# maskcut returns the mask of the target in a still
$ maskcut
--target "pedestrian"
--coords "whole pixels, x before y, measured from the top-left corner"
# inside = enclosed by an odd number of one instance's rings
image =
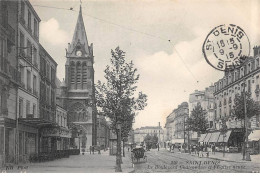
[[[92,153],[94,154],[95,147],[93,145],[92,148]]]
[[[212,148],[212,152],[215,156],[215,152],[216,148],[215,144],[213,144]]]
[[[128,153],[130,149],[128,146]]]
[[[91,155],[92,147],[91,145],[89,150],[90,152]]]

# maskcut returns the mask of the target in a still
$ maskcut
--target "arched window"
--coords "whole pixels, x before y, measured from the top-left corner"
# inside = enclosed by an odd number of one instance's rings
[[[82,73],[83,87],[85,90],[87,87],[87,67],[86,62],[83,62],[82,67]]]
[[[72,62],[70,64],[70,69],[71,79],[71,83],[75,83],[75,64],[76,63]]]
[[[80,103],[76,103],[72,105],[69,109],[68,113],[68,117],[67,117],[69,122],[80,122],[85,121],[84,114],[86,114],[87,113],[84,105]]]

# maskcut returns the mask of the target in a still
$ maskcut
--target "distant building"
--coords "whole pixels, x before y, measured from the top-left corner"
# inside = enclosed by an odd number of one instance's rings
[[[206,111],[206,119],[208,122],[208,124],[209,130],[213,130],[216,128],[214,112],[214,94],[213,96],[214,90],[214,86],[210,86],[205,89],[206,90],[200,91],[196,90],[192,93],[189,96],[189,117],[190,117],[193,110],[199,103],[203,109],[204,110]],[[190,140],[196,142],[199,140],[197,139],[201,136],[198,136],[197,132],[192,132],[191,130],[190,135]]]
[[[97,145],[101,147],[101,149],[105,149],[109,147],[110,132],[110,128],[109,124],[104,116],[100,115],[98,115],[97,118]]]
[[[162,142],[161,136],[162,138],[163,134],[163,130],[161,126],[159,129],[159,126],[146,126],[144,127],[138,128],[134,130],[134,137],[135,143],[140,145],[144,140],[146,138],[144,137],[148,135],[148,134],[152,136],[156,135],[158,138],[160,135],[159,141]]]
[[[189,110],[188,103],[186,102],[184,102],[179,105],[178,104],[178,108],[174,109],[171,114],[169,114],[166,120],[165,129],[166,127],[166,133],[165,138],[166,142],[174,144],[179,144],[188,143],[187,138],[187,134],[188,134],[185,128],[184,122],[188,119],[188,114]],[[184,133],[186,137],[184,138]]]

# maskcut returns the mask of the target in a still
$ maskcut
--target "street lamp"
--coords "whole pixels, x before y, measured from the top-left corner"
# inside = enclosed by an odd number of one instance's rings
[[[243,82],[243,92],[244,96],[243,94],[244,98],[243,96],[244,102],[244,116],[245,114],[244,122],[245,134],[245,138],[246,138],[244,142],[243,160],[250,161],[251,161],[250,154],[249,154],[247,149],[248,147],[248,121],[247,114],[246,97],[245,90],[246,82],[245,77],[244,75]]]

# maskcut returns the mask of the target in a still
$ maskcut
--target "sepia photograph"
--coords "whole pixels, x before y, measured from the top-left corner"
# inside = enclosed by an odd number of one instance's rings
[[[186,173],[260,173],[260,12],[260,0],[0,0],[0,173]]]

